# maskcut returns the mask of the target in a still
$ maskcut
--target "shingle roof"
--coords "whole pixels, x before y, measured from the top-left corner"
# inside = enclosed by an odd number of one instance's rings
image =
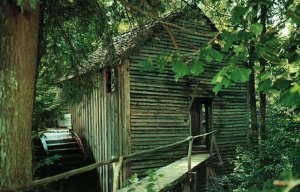
[[[89,55],[88,59],[84,64],[85,71],[80,71],[84,73],[88,70],[93,66],[94,66],[98,69],[100,69],[106,66],[111,65],[115,65],[119,63],[118,60],[120,61],[130,55],[137,47],[141,45],[145,42],[155,34],[155,31],[159,30],[162,26],[161,25],[158,21],[155,21],[150,24],[140,27],[120,35],[113,38],[113,43],[115,50],[117,61],[114,63],[107,64],[106,62],[108,55],[109,57],[108,50],[104,48],[101,46],[95,51],[91,54]],[[183,12],[176,12],[178,13],[171,14],[163,19],[164,21],[168,21],[169,22],[173,20],[181,14]]]
[[[107,66],[116,65],[120,63],[124,59],[133,54],[135,50],[139,50],[137,48],[142,45],[148,40],[155,35],[155,33],[163,27],[159,21],[155,21],[147,25],[142,26],[113,38],[113,44],[115,49],[115,53],[113,59],[111,54],[109,54],[108,49],[103,46],[99,46],[96,51],[89,55],[87,61],[84,62],[81,69],[79,69],[81,75],[89,71],[94,70],[99,70]],[[167,16],[162,19],[164,21],[171,22],[184,13],[185,8],[180,10]],[[202,14],[212,26],[211,27],[215,28],[208,18],[203,14]],[[75,76],[70,76],[65,79],[73,78]]]

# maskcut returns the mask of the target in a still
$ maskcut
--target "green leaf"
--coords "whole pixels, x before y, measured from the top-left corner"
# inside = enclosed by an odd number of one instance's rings
[[[136,173],[134,174],[133,174],[129,180],[131,183],[137,183],[138,182],[138,178]]]
[[[29,0],[30,7],[34,9],[35,9],[38,3],[38,0]]]
[[[237,5],[237,6],[233,8],[232,13],[231,23],[234,25],[237,24],[241,23],[241,21],[247,10],[246,8],[239,5]]]
[[[263,72],[265,73],[260,73],[257,77],[257,79],[263,81],[270,78],[270,74],[271,76],[270,72]]]
[[[251,73],[251,70],[247,68],[242,68],[236,67],[234,71],[233,71],[231,75],[232,75],[231,78],[233,81],[240,82],[246,82],[248,80]]]
[[[279,99],[279,103],[280,103],[284,106],[288,107],[292,107],[296,106],[296,107],[300,106],[300,96],[298,92],[292,92],[291,89],[289,89],[287,90],[282,93],[281,94]]]
[[[193,63],[190,69],[190,73],[195,76],[199,76],[204,70],[204,65],[198,61],[197,61]]]
[[[267,79],[263,81],[258,87],[258,91],[261,92],[267,90],[271,88],[272,83],[271,79]]]
[[[212,56],[208,55],[206,55],[205,60],[210,63],[213,59]]]
[[[239,55],[235,54],[231,56],[228,61],[229,64],[234,65],[238,62],[238,56]]]
[[[256,35],[257,36],[261,34],[263,29],[263,25],[259,23],[255,23],[251,25],[250,30],[250,31]]]
[[[178,59],[174,61],[173,64],[172,68],[175,73],[176,73],[175,75],[176,81],[180,78],[188,74],[189,74],[189,69],[186,64],[185,64],[179,60]]]
[[[217,50],[215,50],[212,46],[208,46],[206,49],[207,56],[208,54],[210,57],[216,61],[220,61],[219,62],[223,60],[223,56],[224,57],[222,53]],[[210,62],[209,60],[208,62]]]
[[[265,67],[259,66],[254,66],[254,70],[257,72],[259,72]]]
[[[213,85],[214,84],[219,83],[221,83],[224,77],[221,72],[220,72],[216,74],[212,80]]]
[[[238,45],[233,47],[235,48],[233,49],[235,53],[238,53],[247,51],[247,48],[243,45]]]
[[[150,169],[148,170],[144,173],[148,176],[155,174],[155,171],[158,169]]]
[[[300,10],[299,12],[300,8],[300,4],[298,4],[295,9],[297,11],[287,10],[287,16],[291,18],[291,21],[295,23],[296,25],[300,26]]]
[[[24,4],[24,0],[17,0],[17,5],[19,6],[23,6]]]
[[[17,6],[19,6],[21,10],[22,14],[24,10],[24,0],[17,0]]]
[[[295,84],[291,87],[290,91],[291,89],[291,92],[295,93],[299,93],[300,95],[300,84]]]
[[[229,87],[232,83],[228,78],[224,77],[222,81],[222,85],[223,84],[225,88]]]
[[[142,70],[149,71],[155,70],[154,69],[153,63],[151,58],[147,58],[146,60],[140,62],[140,64],[142,68]]]
[[[222,86],[222,85],[223,84],[219,83],[215,85],[213,89],[213,92],[216,94],[221,90]]]
[[[279,90],[284,90],[290,87],[291,83],[291,82],[287,80],[282,78],[283,79],[279,79],[275,81],[273,87]]]

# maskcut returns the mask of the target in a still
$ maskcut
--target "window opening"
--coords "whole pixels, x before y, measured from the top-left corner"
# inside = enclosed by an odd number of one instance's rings
[[[111,70],[109,69],[107,69],[106,74],[106,91],[107,93],[111,93],[112,91],[112,77]]]

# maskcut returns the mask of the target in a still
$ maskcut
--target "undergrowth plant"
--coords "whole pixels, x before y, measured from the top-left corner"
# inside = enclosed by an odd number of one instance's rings
[[[283,180],[294,180],[300,176],[300,151],[299,140],[300,136],[299,119],[299,115],[287,109],[280,109],[272,107],[274,108],[269,108],[269,115],[267,118],[267,136],[265,140],[261,140],[257,146],[250,144],[247,148],[239,147],[237,149],[237,154],[236,159],[231,162],[234,164],[234,170],[232,174],[221,179],[221,183],[224,187],[223,191],[234,191],[238,192],[243,191],[283,191],[282,187],[275,186],[273,182],[278,179]]]
[[[123,187],[127,187],[129,188],[127,192],[157,192],[154,187],[155,185],[159,185],[158,181],[160,177],[161,178],[165,176],[162,174],[158,174],[156,171],[156,169],[150,169],[145,172],[146,176],[147,174],[146,180],[147,178],[147,184],[146,186],[142,185],[142,184],[139,179],[137,174],[133,174],[129,179],[124,182]]]

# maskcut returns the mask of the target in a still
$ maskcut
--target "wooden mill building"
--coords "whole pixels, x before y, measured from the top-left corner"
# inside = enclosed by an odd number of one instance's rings
[[[187,76],[176,81],[171,66],[166,66],[163,71],[154,70],[150,71],[143,69],[139,63],[149,58],[156,59],[161,53],[172,53],[176,50],[169,34],[159,22],[154,23],[134,30],[114,38],[114,43],[117,55],[117,61],[113,63],[106,63],[108,53],[100,48],[90,56],[90,62],[99,66],[99,70],[94,77],[96,85],[91,95],[84,98],[80,104],[71,109],[73,128],[83,140],[86,148],[88,147],[97,162],[109,159],[113,156],[118,156],[144,150],[171,143],[184,139],[191,135],[195,135],[217,129],[217,139],[224,166],[216,168],[216,173],[220,175],[228,173],[231,168],[227,161],[234,157],[236,146],[246,144],[248,140],[248,100],[246,83],[239,83],[222,90],[216,96],[212,91],[211,78],[227,64],[223,62],[212,62],[206,65],[203,73],[198,77]],[[206,45],[212,38],[206,35],[218,31],[205,15],[197,9],[197,13],[190,11],[184,11],[168,16],[163,20],[191,30],[183,31],[177,28],[170,27],[179,49],[183,53],[192,53],[200,47]],[[187,144],[175,149],[138,157],[124,163],[121,174],[123,179],[128,178],[131,174],[136,173],[142,176],[146,170],[165,166],[187,155]],[[104,166],[98,170],[102,191],[111,191],[112,173],[112,166]],[[200,32],[197,35],[193,31]]]

